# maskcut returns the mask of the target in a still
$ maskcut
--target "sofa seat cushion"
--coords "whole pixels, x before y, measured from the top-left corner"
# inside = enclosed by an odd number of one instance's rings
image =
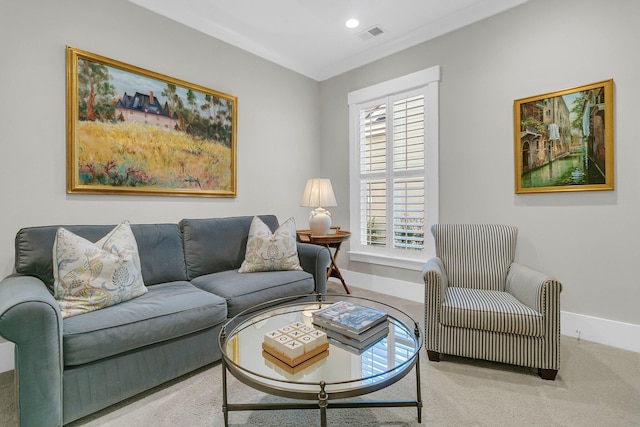
[[[242,311],[253,306],[273,299],[297,295],[306,295],[314,292],[315,286],[313,276],[305,271],[280,271],[258,272],[249,274],[239,273],[236,269],[222,272],[205,275],[195,278],[190,282],[199,288],[220,296],[226,299],[229,317],[233,317]]]
[[[447,287],[441,309],[441,323],[448,326],[530,336],[537,337],[543,336],[543,318],[542,314],[520,302],[512,295],[506,292],[456,287]]]
[[[154,285],[148,288],[148,292],[140,297],[107,308],[68,318],[63,320],[63,350],[65,366],[73,366],[87,363],[213,327],[225,321],[227,317],[226,302],[224,298],[201,290],[185,281],[180,281]]]

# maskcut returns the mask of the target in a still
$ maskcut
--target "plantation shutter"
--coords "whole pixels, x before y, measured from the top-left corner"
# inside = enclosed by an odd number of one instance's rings
[[[386,104],[379,104],[360,110],[360,168],[361,178],[360,183],[361,231],[360,235],[362,244],[374,246],[385,246],[387,231],[387,190],[386,175],[387,169]]]
[[[371,247],[390,248],[401,251],[424,250],[425,191],[425,136],[425,124],[424,94],[413,94],[398,95],[371,102],[359,109],[359,118],[360,192],[359,196],[360,218],[360,244]]]
[[[424,95],[410,97],[404,97],[393,102],[393,143],[394,149],[393,160],[394,170],[393,199],[393,208],[394,248],[400,248],[412,250],[424,250],[425,188],[424,176],[425,144],[424,136],[425,130]]]

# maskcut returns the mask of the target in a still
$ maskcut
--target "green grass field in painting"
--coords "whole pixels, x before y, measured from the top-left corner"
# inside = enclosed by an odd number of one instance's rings
[[[80,185],[99,185],[123,187],[142,187],[164,189],[194,189],[210,191],[231,191],[232,187],[231,149],[221,144],[193,137],[185,133],[165,130],[137,123],[125,123],[79,122],[77,129],[77,154],[79,181]]]

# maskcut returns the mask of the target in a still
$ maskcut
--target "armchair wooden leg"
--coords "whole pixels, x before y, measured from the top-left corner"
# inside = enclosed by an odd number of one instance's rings
[[[427,350],[428,359],[431,361],[438,362],[440,361],[440,353],[435,351]]]
[[[539,368],[538,371],[539,376],[543,379],[548,380],[555,380],[558,370],[549,369],[545,369]]]

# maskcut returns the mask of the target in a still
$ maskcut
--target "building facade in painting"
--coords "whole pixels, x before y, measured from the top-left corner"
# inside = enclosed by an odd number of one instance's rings
[[[520,128],[522,174],[530,171],[569,154],[572,140],[570,116],[570,112],[563,97],[553,97],[522,104],[520,114],[521,119]]]
[[[601,174],[605,176],[606,169],[605,164],[605,110],[604,87],[601,87],[585,92],[585,100],[582,110],[582,129],[583,137],[586,141],[587,150],[587,154],[599,169]]]
[[[162,106],[152,92],[145,94],[137,92],[132,97],[125,92],[122,98],[117,101],[115,107],[115,115],[117,120],[123,122],[135,122],[170,130],[175,129],[178,123],[178,119],[176,114],[171,112],[167,103]]]

